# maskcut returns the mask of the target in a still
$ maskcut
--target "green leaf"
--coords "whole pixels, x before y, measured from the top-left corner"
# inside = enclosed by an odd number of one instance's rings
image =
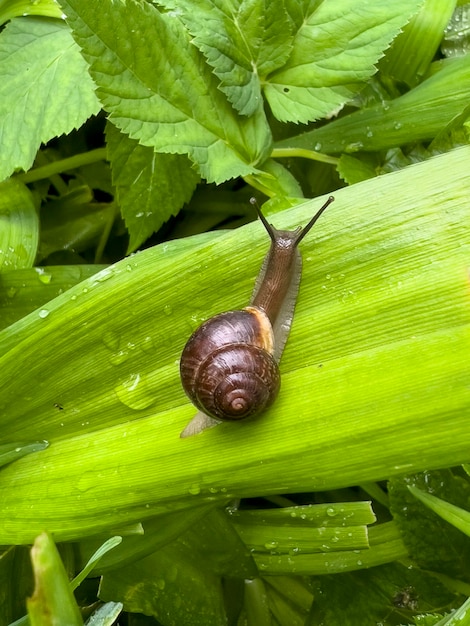
[[[337,169],[340,176],[344,180],[350,185],[373,177],[377,175],[377,173],[374,167],[364,159],[357,158],[347,154],[342,154],[339,160]]]
[[[470,150],[467,146],[411,167],[340,190],[324,218],[302,243],[304,268],[293,328],[281,362],[282,390],[275,404],[261,418],[237,424],[226,423],[184,440],[178,436],[194,414],[194,408],[185,397],[179,381],[178,359],[191,330],[214,313],[246,305],[269,241],[258,222],[226,233],[209,233],[145,250],[76,285],[44,306],[46,317],[36,311],[0,333],[2,441],[47,439],[50,448],[19,460],[0,471],[0,543],[28,542],[45,526],[61,540],[77,538],[206,503],[225,503],[229,498],[334,489],[435,467],[448,467],[468,460],[470,391],[468,386],[470,329],[469,296],[468,166]],[[305,223],[323,201],[319,198],[276,215],[276,228],[292,228]]]
[[[193,36],[193,41],[205,56],[220,81],[220,88],[238,112],[243,115],[251,115],[256,112],[261,101],[261,86],[268,74],[281,67],[287,60],[292,49],[293,35],[293,24],[284,7],[284,0],[238,0],[232,3],[225,0],[206,0],[197,3],[197,11],[192,1],[164,2],[165,6],[174,6],[182,16],[183,21]]]
[[[366,523],[372,524],[376,519],[368,502],[355,502],[291,507],[280,509],[233,512],[232,517],[236,530],[252,552],[264,552],[270,554],[287,554],[291,555],[348,550],[357,550],[369,548]]]
[[[31,267],[36,257],[39,235],[39,222],[32,194],[28,188],[18,181],[12,179],[0,183],[0,273],[10,270]]]
[[[461,113],[468,104],[470,96],[470,55],[462,58],[443,63],[438,71],[418,86],[399,98],[351,113],[328,124],[294,137],[277,142],[274,148],[305,148],[330,153],[365,151],[375,151],[410,143],[432,139],[447,126],[453,117]]]
[[[12,174],[15,169],[29,170],[41,143],[81,126],[89,116],[99,111],[99,104],[94,94],[94,86],[86,70],[86,65],[66,25],[60,21],[29,17],[15,19],[6,26],[1,35],[0,44],[0,142],[2,148],[0,155],[0,181]]]
[[[117,547],[122,541],[122,537],[116,536],[109,539],[95,551],[88,561],[83,569],[70,583],[71,589],[75,590],[99,563],[105,554]]]
[[[123,536],[120,545],[103,555],[95,566],[93,572],[94,576],[120,569],[128,564],[144,558],[172,541],[191,526],[198,527],[199,522],[211,509],[214,505],[205,505],[200,507],[193,507],[183,515],[179,512],[167,514],[147,520],[143,523],[143,533]],[[76,546],[76,551],[80,558],[80,564],[88,562],[103,544],[103,537],[97,536],[80,541]]]
[[[288,169],[273,159],[269,159],[263,163],[261,172],[246,178],[253,187],[261,189],[264,193],[270,197],[274,196],[281,203],[283,199],[292,198],[297,198],[296,205],[304,195],[298,182]]]
[[[265,89],[265,95],[275,117],[281,121],[303,123],[333,115],[362,88],[366,80],[376,72],[375,65],[393,39],[416,11],[422,0],[396,0],[390,3],[384,3],[380,0],[341,0],[325,0],[320,3],[316,2],[306,8],[303,20],[295,34],[292,53],[284,66],[270,74]]]
[[[41,238],[37,257],[38,261],[42,261],[54,253],[67,250],[79,253],[94,245],[98,244],[104,232],[112,226],[117,210],[113,203],[101,204],[93,201],[92,190],[86,185],[77,187],[72,183],[61,196],[51,199],[42,207],[41,216]]]
[[[102,600],[118,600],[122,602],[126,611],[136,612],[154,616],[160,622],[165,623],[167,616],[171,615],[172,623],[207,626],[208,622],[214,624],[224,624],[225,614],[220,578],[210,570],[210,566],[197,550],[189,550],[181,542],[173,542],[152,555],[126,567],[104,575],[101,581],[99,595]]]
[[[468,536],[468,521],[464,522],[462,516],[463,512],[459,514],[460,520],[457,524],[455,514],[459,509],[458,505],[467,506],[470,493],[470,482],[447,471],[442,470],[421,474],[411,475],[401,479],[397,478],[390,481],[389,487],[391,510],[412,558],[421,567],[464,580],[468,579],[469,567],[466,556],[470,547],[470,539],[461,532],[465,528]],[[439,499],[422,492],[428,490],[452,502],[438,505],[440,518],[435,514]],[[454,527],[447,522],[453,523]]]
[[[368,548],[360,550],[328,550],[334,543],[327,544],[326,552],[291,554],[271,554],[260,552],[254,554],[255,563],[262,574],[267,576],[290,575],[320,575],[341,573],[373,567],[407,558],[407,551],[396,526],[393,522],[389,522],[370,527],[368,534],[370,544]]]
[[[429,69],[430,65],[439,49],[443,33],[455,8],[456,0],[444,2],[440,0],[425,0],[421,5],[420,9],[394,41],[389,51],[380,64],[380,69],[383,73],[409,85],[414,86],[420,82]]]
[[[97,609],[85,623],[85,626],[111,626],[116,623],[116,621],[121,612],[123,607],[122,603],[116,602],[108,602]]]
[[[37,267],[21,270],[16,270],[0,273],[0,329],[5,328],[36,309],[40,308],[48,302],[79,282],[105,268],[103,265],[68,265],[62,266]]]
[[[0,466],[2,466],[12,462],[28,454],[46,449],[49,445],[47,441],[36,441],[27,443],[22,442],[12,443],[0,445]]]
[[[423,491],[417,488],[412,485],[408,485],[409,491],[419,500],[443,519],[451,524],[468,536],[470,536],[470,512],[463,509]]]
[[[0,614],[2,618],[2,624],[9,625],[21,615],[25,613],[25,598],[32,593],[33,587],[33,575],[31,566],[30,549],[22,546],[12,546],[8,548],[3,548],[0,557]],[[21,621],[18,621],[14,624],[20,626]]]
[[[453,14],[445,30],[444,36],[441,47],[442,52],[446,57],[462,56],[466,54],[470,51],[470,34],[468,26],[470,15],[470,7],[469,3],[460,1]]]
[[[190,162],[186,157],[181,155],[159,154],[149,147],[142,146],[109,124],[107,128],[107,137],[108,153],[113,175],[113,180],[120,209],[130,234],[128,252],[133,251],[138,247],[154,232],[158,231],[162,224],[179,211],[184,203],[189,201],[199,179]]]
[[[315,602],[313,603],[308,624],[328,624],[328,626],[362,626],[366,624],[413,624],[413,616],[436,611],[442,611],[444,607],[449,610],[457,607],[462,598],[457,598],[432,576],[415,568],[409,568],[398,562],[360,572],[349,573],[320,577],[315,580],[314,585]]]
[[[15,17],[30,15],[39,15],[54,18],[52,17],[59,18],[62,16],[62,12],[57,3],[53,0],[37,0],[33,3],[29,0],[0,0],[0,24],[3,24]]]
[[[35,588],[33,596],[27,600],[28,613],[31,626],[54,626],[59,623],[69,626],[82,626],[83,622],[81,618],[80,612],[73,595],[66,572],[54,543],[47,533],[43,533],[36,538],[31,551],[31,556],[35,578]]]
[[[150,4],[134,2],[118,3],[104,0],[98,4],[91,0],[64,0],[63,5],[74,34],[90,64],[90,71],[98,87],[98,93],[113,123],[132,138],[160,152],[187,154],[205,179],[218,183],[231,178],[256,172],[256,163],[264,160],[270,147],[271,134],[260,102],[255,114],[248,119],[238,117],[217,86],[216,80],[179,20],[167,14],[163,14]],[[143,39],[149,44],[142,47]]]

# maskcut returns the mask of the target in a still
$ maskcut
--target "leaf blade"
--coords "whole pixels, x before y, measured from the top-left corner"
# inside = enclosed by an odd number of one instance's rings
[[[271,142],[270,132],[261,105],[250,119],[239,119],[216,85],[214,78],[197,49],[191,45],[188,35],[180,21],[160,12],[150,4],[133,2],[115,4],[107,0],[100,3],[67,0],[63,4],[75,36],[90,64],[90,71],[98,87],[98,93],[114,124],[133,139],[160,152],[188,154],[206,180],[219,183],[231,178],[255,172],[257,162],[263,160]],[[140,44],[145,36],[151,45],[144,49]]]

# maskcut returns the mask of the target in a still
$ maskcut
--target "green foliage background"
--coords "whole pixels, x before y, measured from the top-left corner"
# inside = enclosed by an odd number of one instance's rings
[[[467,624],[468,478],[470,233],[468,225],[469,5],[452,1],[252,0],[95,2],[82,0],[0,3],[0,180],[0,360],[1,364],[0,527],[2,593],[0,624],[10,624],[28,610],[30,624],[82,623],[90,617],[85,608],[98,597],[103,603],[88,623],[112,624],[124,608],[126,623],[153,624]],[[282,391],[274,406],[262,417],[241,424],[223,424],[186,440],[178,436],[195,412],[180,388],[177,360],[193,328],[216,312],[245,306],[267,246],[266,235],[250,213],[248,199],[255,194],[278,229],[303,225],[331,192],[336,200],[302,245],[304,270],[292,333],[282,359]],[[33,582],[26,545],[32,543]],[[67,578],[83,570],[70,586]]]

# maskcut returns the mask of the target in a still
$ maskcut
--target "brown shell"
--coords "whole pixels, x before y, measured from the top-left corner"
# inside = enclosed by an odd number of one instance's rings
[[[201,325],[190,338],[183,351],[180,364],[181,379],[185,392],[194,404],[207,415],[220,420],[238,420],[263,411],[273,402],[277,395],[280,385],[280,376],[278,366],[272,355],[273,349],[273,339],[271,326],[264,313],[252,306],[246,309],[227,312],[217,315]]]

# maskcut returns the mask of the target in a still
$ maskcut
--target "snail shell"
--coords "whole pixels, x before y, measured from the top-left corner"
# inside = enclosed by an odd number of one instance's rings
[[[199,411],[180,435],[186,437],[198,433],[225,420],[236,421],[260,413],[270,406],[279,392],[280,378],[278,364],[290,330],[301,276],[301,258],[298,245],[333,199],[331,195],[305,227],[290,231],[277,230],[269,224],[258,208],[258,214],[271,239],[271,246],[257,278],[250,305],[244,309],[219,314],[202,324],[189,339],[182,353],[180,364],[181,381],[185,392]]]
[[[278,393],[280,385],[279,367],[273,356],[274,348],[274,335],[269,319],[263,311],[255,307],[248,307],[242,310],[225,312],[215,316],[200,326],[187,343],[181,356],[180,369],[184,390],[195,406],[212,418],[222,420],[239,420],[264,410],[273,402]]]

